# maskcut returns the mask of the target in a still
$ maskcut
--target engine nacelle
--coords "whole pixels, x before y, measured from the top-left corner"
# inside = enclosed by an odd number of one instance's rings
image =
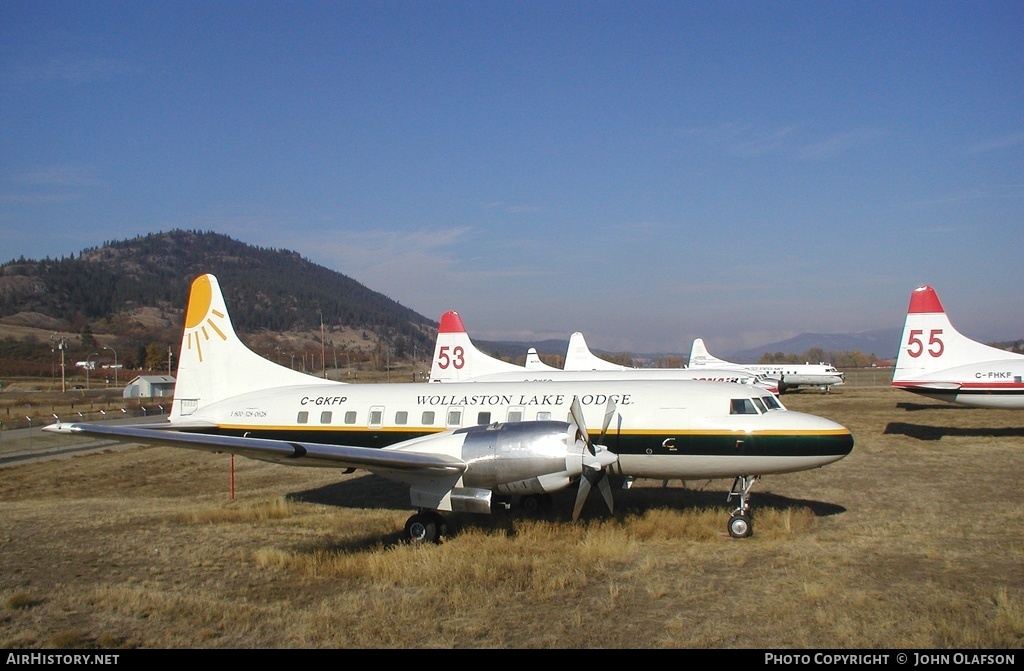
[[[499,493],[523,495],[549,493],[568,487],[582,471],[581,460],[586,447],[575,426],[567,422],[540,421],[477,426],[459,430],[454,433],[464,435],[461,458],[469,464],[463,478],[463,487],[489,489]]]

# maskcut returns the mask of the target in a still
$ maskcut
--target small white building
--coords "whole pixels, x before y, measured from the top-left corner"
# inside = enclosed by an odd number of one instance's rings
[[[123,398],[173,397],[176,381],[174,377],[167,375],[139,375],[125,386],[123,393]]]

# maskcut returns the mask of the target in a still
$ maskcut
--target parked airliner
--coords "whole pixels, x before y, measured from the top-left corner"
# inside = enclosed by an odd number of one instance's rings
[[[708,367],[746,370],[776,380],[780,393],[802,386],[815,386],[827,390],[834,386],[844,384],[844,373],[836,369],[833,365],[825,363],[811,364],[741,364],[724,361],[710,354],[701,338],[696,338],[692,344],[688,364],[690,368]]]
[[[727,526],[733,537],[750,536],[749,491],[760,476],[816,468],[836,462],[851,452],[854,441],[849,429],[822,417],[787,410],[774,395],[753,385],[687,380],[598,380],[592,381],[347,384],[313,377],[273,363],[248,349],[234,332],[217,278],[207,273],[193,281],[187,310],[172,410],[165,425],[115,426],[66,423],[46,427],[53,432],[104,436],[123,441],[231,453],[280,464],[366,470],[409,486],[411,505],[419,510],[406,523],[405,536],[414,541],[439,541],[445,530],[444,512],[487,513],[577,485],[574,520],[593,484],[613,507],[606,476],[683,480],[733,478],[728,500],[739,499]]]
[[[965,406],[999,408],[1024,408],[1024,356],[975,341],[963,335],[953,327],[934,289],[923,285],[912,292],[893,378],[892,386],[928,397]]]

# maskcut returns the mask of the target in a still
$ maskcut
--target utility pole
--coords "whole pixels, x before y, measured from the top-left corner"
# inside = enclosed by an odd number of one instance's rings
[[[114,354],[114,364],[115,384],[115,388],[119,387],[118,380],[118,372],[117,353],[115,348],[108,346],[104,346],[103,349],[110,349]]]
[[[322,355],[321,359],[323,370],[323,375],[324,379],[327,379],[327,375],[325,353],[324,326],[323,316],[322,311],[319,311],[320,320],[321,340],[321,345]]]
[[[92,356],[99,356],[99,353],[91,353],[87,356],[85,368],[86,372],[86,389],[91,389],[90,382],[90,372],[92,368],[91,362],[90,360]]]
[[[58,337],[55,332],[51,337],[52,340],[57,342],[57,346],[60,351],[61,359],[60,368],[61,366],[62,393],[66,392],[65,361],[65,354],[66,346],[64,337]]]

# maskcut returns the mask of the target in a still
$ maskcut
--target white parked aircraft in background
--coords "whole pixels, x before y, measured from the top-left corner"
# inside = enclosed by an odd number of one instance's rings
[[[723,370],[708,368],[696,370],[673,368],[630,368],[608,363],[608,368],[593,367],[562,370],[542,364],[533,349],[535,359],[543,368],[520,366],[490,356],[479,349],[472,341],[458,312],[448,311],[440,319],[430,377],[431,382],[473,381],[502,382],[525,381],[535,382],[601,380],[693,380],[727,382],[756,385],[775,394],[778,388],[772,383],[764,381],[755,374],[740,370]]]
[[[698,369],[705,367],[746,370],[775,380],[780,393],[802,386],[814,386],[826,389],[844,383],[844,373],[838,370],[830,364],[823,363],[815,364],[739,364],[725,361],[710,354],[701,338],[696,338],[692,344],[688,364],[690,368]]]
[[[582,333],[576,331],[570,336],[563,369],[569,371],[584,371],[593,370],[618,371],[635,370],[632,368],[607,361],[594,354],[590,349]]]
[[[950,322],[933,288],[923,285],[912,292],[892,382],[893,386],[928,397],[966,406],[1000,408],[1024,408],[1024,356],[975,341],[959,333]]]
[[[552,493],[576,485],[575,520],[592,485],[596,485],[612,508],[607,473],[627,479],[735,479],[728,497],[740,499],[727,525],[731,536],[750,536],[749,490],[762,475],[818,468],[844,458],[853,448],[850,430],[828,419],[785,409],[775,396],[752,385],[683,380],[601,380],[589,381],[349,384],[319,379],[276,364],[247,349],[234,332],[216,277],[204,274],[193,282],[185,322],[172,410],[165,425],[125,426],[61,423],[46,427],[52,432],[103,436],[122,441],[231,453],[284,465],[363,469],[409,486],[411,504],[419,510],[407,522],[405,532],[409,540],[437,541],[444,532],[444,512],[486,513],[518,503],[539,502]],[[591,431],[582,413],[599,419]]]
[[[562,370],[547,364],[541,360],[535,348],[529,348],[527,354],[524,366],[529,370],[551,371]]]

